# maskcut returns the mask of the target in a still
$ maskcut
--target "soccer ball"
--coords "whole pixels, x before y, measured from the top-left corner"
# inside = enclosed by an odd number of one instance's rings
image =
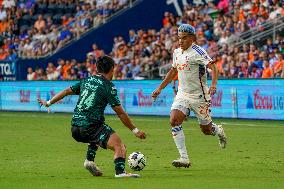
[[[131,169],[135,171],[141,171],[146,165],[146,159],[144,155],[140,152],[134,152],[130,154],[128,158],[128,164]]]

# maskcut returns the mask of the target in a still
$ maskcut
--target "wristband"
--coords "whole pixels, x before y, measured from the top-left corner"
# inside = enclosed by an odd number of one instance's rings
[[[52,105],[51,104],[50,100],[46,102],[46,103],[48,107]]]
[[[137,128],[135,128],[131,131],[135,134],[137,134],[139,131],[139,129]]]

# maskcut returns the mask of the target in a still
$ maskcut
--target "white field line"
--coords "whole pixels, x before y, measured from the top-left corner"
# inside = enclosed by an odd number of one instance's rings
[[[266,124],[262,124],[244,123],[237,123],[221,122],[220,124],[224,125],[225,126],[242,126],[255,127],[259,126],[268,127],[284,127],[284,121],[283,124],[279,123],[277,123],[277,125]],[[42,117],[41,115],[29,114],[22,115],[17,114],[1,113],[0,111],[0,117],[14,117],[37,118]],[[154,123],[159,122],[162,120],[156,117],[153,117],[153,120],[138,118],[136,118],[132,119],[136,122],[152,122]],[[61,118],[71,119],[72,115],[70,113],[70,116],[64,115],[59,115],[60,119]],[[115,121],[119,120],[119,118],[106,118],[106,121]],[[42,119],[54,119],[52,115],[53,113],[49,114],[47,116]],[[186,125],[186,122],[185,123]]]
[[[226,126],[244,126],[253,127],[260,126],[264,127],[262,126],[267,127],[284,127],[284,121],[283,124],[272,125],[270,124],[257,124],[241,123],[234,123],[222,122],[219,124]]]

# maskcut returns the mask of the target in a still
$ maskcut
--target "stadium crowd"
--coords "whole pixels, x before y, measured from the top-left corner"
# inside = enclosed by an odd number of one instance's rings
[[[163,27],[158,31],[152,29],[135,31],[129,30],[129,40],[118,36],[114,40],[113,49],[110,55],[114,57],[117,63],[114,79],[141,79],[140,74],[170,63],[172,51],[177,47],[177,27],[182,23],[188,23],[196,27],[197,37],[197,43],[205,49],[216,60],[221,77],[230,78],[236,78],[283,77],[283,53],[284,43],[283,36],[277,35],[276,40],[268,39],[266,44],[257,46],[253,44],[237,48],[232,45],[228,45],[231,37],[255,27],[261,31],[265,29],[262,24],[284,14],[283,1],[277,0],[256,0],[252,1],[246,0],[221,0],[216,4],[210,3],[203,5],[189,5],[185,6],[181,17],[166,12],[162,21]],[[104,18],[112,14],[126,5],[127,0],[93,0],[83,2],[74,0],[2,0],[0,4],[0,30],[2,41],[0,52],[0,59],[14,60],[18,57],[40,57],[62,47],[69,41],[76,38],[93,26],[102,22]],[[58,60],[59,65],[55,69],[54,63],[49,63],[47,70],[39,68],[35,72],[28,70],[36,76],[29,78],[38,79],[78,79],[95,72],[95,59],[99,54],[88,53],[85,63],[78,63],[74,60]],[[59,69],[65,65],[69,68],[66,73]],[[48,77],[49,72],[59,72],[51,77]],[[97,51],[104,53],[102,50],[93,50]],[[96,14],[92,13],[96,10]],[[93,48],[97,48],[95,44]]]
[[[158,31],[151,29],[146,31],[142,30],[137,31],[129,30],[129,39],[126,40],[121,37],[114,38],[113,51],[109,54],[114,57],[117,64],[114,79],[144,79],[138,74],[159,68],[161,66],[171,63],[171,54],[174,49],[178,47],[177,28],[181,23],[188,23],[192,25],[196,28],[198,45],[202,46],[217,62],[218,69],[221,77],[226,78],[261,78],[284,77],[284,62],[283,58],[284,52],[284,40],[282,35],[277,35],[276,40],[268,39],[265,44],[260,46],[250,45],[244,45],[240,48],[227,45],[228,41],[232,35],[236,35],[252,28],[258,27],[261,32],[262,25],[266,20],[275,18],[280,15],[284,15],[283,2],[276,0],[272,1],[260,0],[256,0],[252,2],[247,0],[241,1],[232,1],[222,0],[216,5],[209,3],[205,5],[195,6],[185,6],[182,17],[177,17],[170,13],[166,12],[162,21],[163,27]],[[29,68],[29,78],[36,79],[48,79],[52,80],[63,79],[75,79],[82,78],[95,73],[95,59],[105,53],[94,44],[93,51],[87,54],[86,62],[78,63],[74,60],[58,60],[58,67],[55,67],[53,63],[49,63],[46,71],[40,68],[34,72]],[[216,17],[213,22],[212,14],[217,12]]]
[[[0,0],[0,47],[0,60],[13,60],[19,57],[24,57],[34,58],[46,55],[60,48],[73,39],[79,38],[81,35],[92,27],[104,21],[104,19],[127,5],[128,0],[89,0],[85,1],[71,0]]]

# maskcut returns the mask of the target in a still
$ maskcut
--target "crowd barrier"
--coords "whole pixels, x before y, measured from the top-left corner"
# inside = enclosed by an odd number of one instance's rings
[[[211,108],[213,117],[232,118],[263,119],[284,120],[284,79],[271,79],[263,80],[246,79],[242,80],[218,80],[217,93],[211,98]],[[20,82],[7,81],[5,82],[0,82],[0,110],[7,111],[47,111],[38,105],[36,98],[42,98],[48,100],[58,92],[63,89],[76,83],[76,81],[26,81]],[[158,80],[143,80],[141,81],[114,81],[119,93],[120,98],[123,106],[128,113],[132,115],[169,115],[172,102],[174,97],[173,90],[170,85],[164,89],[158,99],[154,103],[151,98],[151,92],[162,82]],[[73,112],[78,96],[69,96],[51,107],[52,112]],[[107,107],[106,112],[109,115],[114,113],[110,107]]]

